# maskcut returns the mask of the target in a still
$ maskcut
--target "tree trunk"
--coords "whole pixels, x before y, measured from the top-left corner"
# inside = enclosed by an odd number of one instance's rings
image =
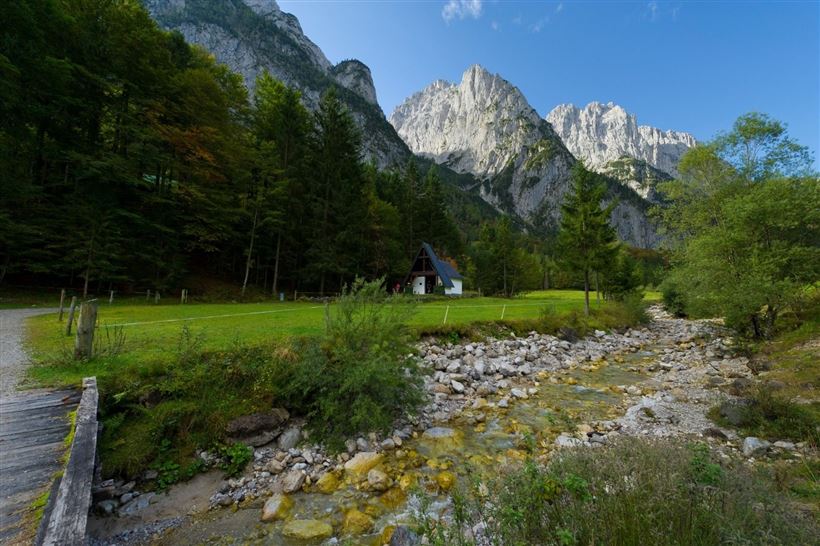
[[[584,281],[585,303],[585,316],[589,316],[590,312],[589,299],[590,284],[589,273],[589,269],[584,269]]]
[[[84,274],[84,276],[83,298],[87,297],[89,281],[89,268],[87,267]]]
[[[274,267],[274,271],[272,285],[272,292],[276,298],[278,291],[278,276],[280,255],[281,239],[281,230],[277,236],[277,241],[275,254]]]
[[[248,282],[253,250],[255,236],[255,232],[257,224],[258,216],[258,205],[255,210],[250,241],[248,254],[246,262],[245,272],[244,279],[241,291],[241,295],[244,296]]]
[[[595,280],[596,300],[596,304],[600,305],[600,301],[599,280],[599,275],[598,271],[595,271]]]
[[[505,260],[503,267],[503,292],[505,296],[505,297],[510,295],[507,292],[507,269],[506,262]]]

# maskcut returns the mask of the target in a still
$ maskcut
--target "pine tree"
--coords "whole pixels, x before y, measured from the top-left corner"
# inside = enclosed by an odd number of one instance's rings
[[[590,280],[592,272],[599,269],[614,257],[617,251],[616,234],[609,222],[609,218],[615,203],[602,208],[602,203],[605,193],[605,187],[599,175],[587,170],[580,161],[574,167],[572,173],[572,187],[562,206],[562,217],[559,235],[559,244],[561,251],[561,259],[573,269],[583,274],[585,298],[585,314],[589,316],[589,302]]]
[[[320,294],[324,294],[331,277],[338,279],[339,289],[348,280],[361,273],[366,259],[365,236],[368,204],[364,181],[363,168],[360,158],[361,138],[352,118],[338,98],[334,88],[330,88],[321,99],[319,109],[315,114],[316,125],[311,146],[310,168],[312,172],[311,219],[312,233],[309,242],[307,272],[317,280]]]

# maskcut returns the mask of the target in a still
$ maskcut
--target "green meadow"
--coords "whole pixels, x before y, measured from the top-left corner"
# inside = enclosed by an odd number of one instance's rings
[[[323,329],[326,304],[311,302],[288,302],[201,304],[109,304],[103,301],[99,305],[96,344],[102,355],[87,362],[73,363],[69,356],[73,347],[73,336],[64,335],[65,321],[59,323],[55,313],[30,318],[27,325],[27,340],[29,349],[38,365],[32,368],[31,375],[35,383],[51,385],[75,381],[85,375],[108,372],[119,365],[160,360],[177,351],[181,342],[194,343],[203,350],[221,350],[237,345],[257,345],[281,342],[294,338],[319,334]],[[548,290],[531,292],[516,298],[495,298],[487,297],[422,300],[417,305],[409,326],[420,332],[447,326],[459,326],[503,320],[512,321],[538,318],[544,309],[560,314],[583,309],[583,292],[570,290]],[[649,292],[644,298],[653,301],[660,299],[659,293]]]

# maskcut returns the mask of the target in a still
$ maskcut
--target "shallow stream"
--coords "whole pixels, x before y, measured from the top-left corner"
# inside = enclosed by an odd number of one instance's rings
[[[480,474],[495,475],[502,469],[526,459],[528,446],[534,447],[536,456],[547,457],[554,448],[555,438],[562,432],[574,432],[578,424],[618,418],[624,413],[623,387],[639,384],[649,379],[644,371],[664,349],[665,345],[656,345],[636,352],[607,356],[607,360],[569,370],[534,375],[535,383],[520,384],[522,389],[534,388],[538,391],[525,399],[509,399],[509,408],[501,409],[496,406],[501,394],[477,400],[449,422],[441,424],[432,433],[416,434],[398,449],[387,452],[378,467],[390,477],[393,485],[383,492],[367,491],[367,481],[354,480],[339,472],[339,481],[330,494],[320,493],[315,487],[289,496],[294,503],[285,520],[268,523],[259,521],[263,500],[258,500],[236,508],[212,511],[186,522],[163,537],[160,544],[231,544],[290,545],[321,544],[328,540],[302,541],[282,536],[283,525],[291,520],[320,520],[332,525],[334,536],[353,544],[383,544],[382,532],[391,525],[411,523],[414,492],[421,491],[433,500],[433,510],[444,511],[449,503],[448,491],[454,481],[465,480],[468,468]],[[373,521],[372,529],[363,533],[352,533],[345,526],[345,514],[354,509],[368,515]]]

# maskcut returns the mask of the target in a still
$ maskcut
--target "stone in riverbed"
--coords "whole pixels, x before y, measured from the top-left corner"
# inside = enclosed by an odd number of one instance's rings
[[[388,475],[382,471],[374,468],[369,471],[367,477],[369,487],[375,491],[385,491],[390,487],[391,481]]]
[[[464,392],[465,388],[465,386],[460,382],[452,379],[451,384],[452,391],[459,394]]]
[[[360,535],[366,533],[372,529],[374,524],[373,518],[366,514],[356,509],[351,509],[345,515],[343,525],[343,529],[346,534],[355,535]]]
[[[290,498],[283,494],[275,494],[266,500],[262,510],[261,520],[266,522],[285,519],[287,514],[293,505],[293,502]]]
[[[317,539],[328,538],[333,534],[333,530],[330,524],[319,520],[309,519],[304,520],[293,520],[285,524],[282,530],[283,535],[292,538],[303,540],[313,540]]]
[[[279,478],[282,488],[285,493],[292,493],[300,490],[306,479],[306,475],[302,470],[294,468]]]
[[[423,438],[432,439],[448,439],[456,437],[456,432],[454,429],[443,427],[432,427],[425,430],[422,435]]]
[[[527,394],[524,390],[516,388],[515,388],[511,390],[511,395],[516,398],[521,399],[528,399],[528,395]]]
[[[132,500],[119,508],[118,513],[121,517],[126,516],[133,515],[142,510],[148,507],[155,494],[153,493],[146,493]]]
[[[353,458],[346,462],[344,466],[347,473],[357,478],[361,478],[367,475],[368,472],[382,461],[384,457],[383,454],[375,452],[358,452]]]
[[[319,492],[325,494],[330,494],[334,492],[339,486],[339,478],[332,472],[327,472],[318,479],[316,483],[316,487]]]

